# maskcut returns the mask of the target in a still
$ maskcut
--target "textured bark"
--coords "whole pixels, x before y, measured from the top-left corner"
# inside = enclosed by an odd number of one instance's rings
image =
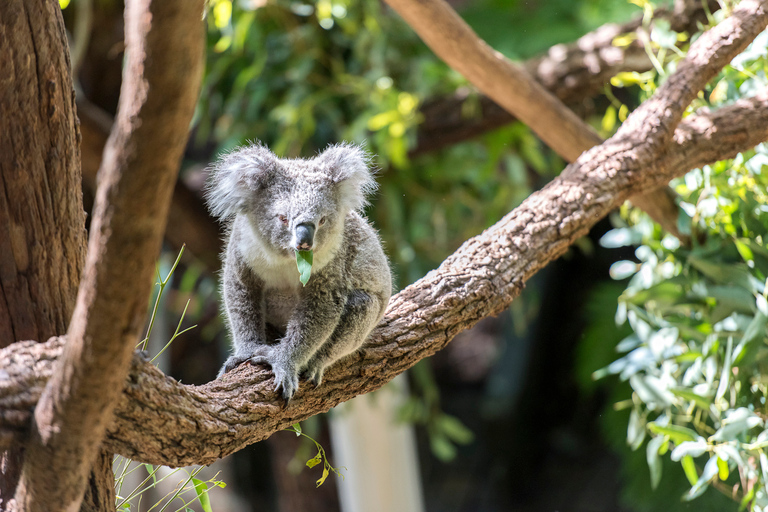
[[[765,1],[743,0],[731,17],[700,37],[657,94],[634,112],[614,137],[589,151],[566,168],[562,174],[481,235],[469,240],[437,269],[392,298],[386,317],[360,352],[330,369],[322,386],[313,389],[304,382],[288,408],[283,408],[282,399],[274,393],[271,372],[261,366],[242,365],[221,379],[202,386],[181,385],[134,354],[128,378],[105,439],[104,448],[142,461],[175,465],[207,463],[264,438],[279,429],[356,396],[376,389],[420,360],[443,348],[456,333],[507,307],[534,273],[567,250],[569,245],[627,197],[653,189],[688,170],[732,156],[768,139],[768,92],[711,113],[693,115],[681,121],[683,111],[710,78],[764,28],[768,20]],[[55,380],[59,366],[77,337],[70,329],[71,340],[65,346],[62,338],[53,338],[44,344],[21,341],[0,352],[1,369],[10,376],[0,388],[0,441],[17,442],[22,436],[7,427],[12,423],[23,428],[35,399],[30,390],[49,378]],[[100,393],[112,391],[102,387]]]
[[[74,92],[70,75],[66,35],[58,3],[42,0],[3,0],[0,4],[0,97],[0,244],[3,248],[0,252],[0,347],[4,347],[19,339],[44,339],[65,331],[73,310],[85,254],[85,236],[80,177],[79,132],[75,115]],[[23,461],[23,452],[18,444],[0,456],[0,509],[5,509],[16,488]]]
[[[653,68],[642,43],[642,36],[644,32],[642,16],[622,25],[607,24],[583,36],[572,44],[553,46],[547,54],[524,62],[523,66],[534,79],[567,105],[574,106],[602,92],[610,79],[618,73],[632,71],[643,72]],[[479,135],[514,121],[515,117],[485,95],[479,98],[479,118],[469,120],[463,112],[469,91],[460,91],[450,97],[438,98],[428,102],[420,109],[424,120],[418,127],[417,145],[411,152],[412,156],[436,150]],[[706,22],[706,12],[701,1],[684,2],[672,11],[663,8],[655,10],[653,20],[667,20],[674,31],[692,34],[698,31],[697,23]],[[629,35],[635,36],[637,40],[622,48],[612,45],[615,38]],[[718,1],[708,0],[708,9],[713,12],[719,9]]]
[[[0,348],[20,339],[43,339],[65,332],[74,307],[85,254],[85,236],[80,177],[79,132],[75,115],[74,92],[70,75],[66,35],[58,5],[46,0],[4,0],[0,5],[0,66],[0,240],[10,244],[10,250],[0,251]]]
[[[485,317],[502,312],[520,292],[528,278],[564,252],[570,244],[627,197],[684,174],[687,170],[730,157],[768,139],[768,93],[710,113],[690,116],[677,128],[674,138],[653,154],[643,154],[642,139],[614,137],[567,168],[563,174],[481,235],[469,240],[437,269],[393,297],[383,321],[360,352],[327,371],[323,385],[316,389],[304,382],[286,410],[280,397],[274,393],[271,372],[263,366],[243,365],[216,381],[201,386],[181,385],[135,354],[126,386],[106,438],[106,448],[136,460],[174,466],[209,463],[264,438],[289,425],[330,408],[357,395],[372,392],[420,360],[443,348],[453,336]],[[49,377],[54,360],[61,354],[63,339],[53,338],[44,344],[20,341],[0,353],[13,386],[0,389],[0,442],[9,443],[19,439],[41,381]],[[642,107],[636,115],[653,115]]]
[[[114,453],[106,450],[100,450],[92,467],[86,489],[80,509],[80,512],[103,512],[116,510],[116,503],[115,480],[113,470]]]
[[[204,39],[202,22],[203,0],[192,3],[182,0],[134,0],[126,6],[127,57],[117,120],[105,150],[84,273],[68,332],[68,341],[34,411],[21,479],[15,493],[19,510],[76,510],[82,501],[90,467],[94,463],[107,425],[111,422],[114,405],[127,376],[128,367],[143,321],[169,204],[201,80]],[[104,482],[108,476],[101,470],[94,477]]]

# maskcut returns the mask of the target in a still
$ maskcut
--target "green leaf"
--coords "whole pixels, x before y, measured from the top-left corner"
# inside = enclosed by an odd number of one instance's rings
[[[329,474],[329,470],[327,466],[324,466],[323,472],[321,477],[316,481],[316,486],[318,487],[322,485],[326,479]]]
[[[649,467],[651,479],[651,485],[654,490],[657,488],[662,476],[662,465],[659,452],[666,439],[665,436],[659,436],[650,440],[646,448],[647,463]]]
[[[456,448],[445,435],[436,433],[429,436],[430,445],[432,453],[440,460],[444,462],[452,460],[456,457],[457,450]]]
[[[698,481],[699,477],[695,465],[694,460],[691,456],[687,455],[681,459],[681,464],[685,474],[689,482],[694,487]]]
[[[192,483],[193,483],[198,500],[199,501],[204,512],[212,512],[212,510],[209,496],[208,495],[208,489],[206,483],[196,478],[192,478]]]
[[[633,408],[631,412],[627,430],[627,443],[632,450],[636,450],[641,446],[645,436],[645,416],[641,415],[636,408]]]
[[[653,422],[648,423],[648,429],[653,433],[657,435],[667,435],[676,444],[686,441],[694,441],[699,437],[696,432],[688,428],[675,425],[661,426]]]
[[[745,510],[749,505],[755,497],[755,493],[759,486],[752,486],[744,495],[740,502],[738,510],[741,512]]]
[[[322,455],[319,451],[314,457],[308,460],[307,459],[306,465],[307,467],[312,468],[316,466],[321,463],[322,463]]]
[[[474,435],[472,431],[468,428],[457,418],[447,414],[443,414],[440,418],[438,424],[441,431],[451,440],[459,444],[467,444],[473,441]]]
[[[719,457],[717,457],[718,475],[719,479],[724,482],[728,479],[730,473],[727,461],[725,461]]]
[[[313,253],[310,249],[309,251],[296,251],[296,258],[297,266],[300,276],[300,281],[305,287],[310,278],[311,273],[311,269],[313,261]]]
[[[670,390],[674,395],[684,399],[685,400],[694,402],[699,407],[704,410],[708,410],[712,402],[708,399],[693,392],[686,389],[676,388],[671,388]]]

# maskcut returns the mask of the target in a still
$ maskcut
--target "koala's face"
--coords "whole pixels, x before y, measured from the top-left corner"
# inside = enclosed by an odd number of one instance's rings
[[[252,204],[254,213],[251,217],[263,240],[270,244],[272,250],[288,258],[295,258],[295,250],[308,250],[321,251],[327,248],[329,243],[339,243],[344,220],[347,213],[342,207],[339,195],[339,187],[326,175],[313,168],[313,161],[281,161],[276,168],[272,179],[256,193]]]
[[[213,215],[225,220],[243,214],[247,216],[252,227],[273,253],[293,259],[295,250],[324,251],[341,243],[346,215],[351,211],[360,211],[365,203],[365,197],[376,187],[364,152],[359,146],[343,143],[330,146],[315,158],[290,160],[278,158],[263,144],[253,144],[229,153],[212,166],[207,193],[207,200]]]

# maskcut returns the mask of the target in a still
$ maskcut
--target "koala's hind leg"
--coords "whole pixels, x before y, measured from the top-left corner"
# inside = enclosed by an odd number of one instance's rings
[[[348,297],[344,311],[336,328],[331,336],[318,350],[310,360],[303,372],[307,378],[317,386],[321,384],[324,372],[326,368],[345,356],[350,354],[360,347],[376,324],[381,314],[382,304],[378,297],[356,289]]]

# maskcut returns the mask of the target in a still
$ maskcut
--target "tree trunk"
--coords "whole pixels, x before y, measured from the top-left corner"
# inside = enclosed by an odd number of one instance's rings
[[[80,135],[75,113],[75,105],[66,35],[58,3],[47,0],[3,0],[0,4],[0,102],[0,240],[10,244],[10,250],[0,251],[0,348],[19,340],[44,340],[66,331],[74,306],[84,260],[86,236],[82,203],[79,142]],[[21,448],[14,448],[0,455],[0,509],[13,496],[19,476],[23,454]]]
[[[89,482],[106,482],[108,472],[101,469],[89,478],[90,468],[103,454],[100,445],[128,372],[128,367],[143,324],[170,201],[199,90],[204,42],[202,18],[204,0],[133,0],[125,3],[126,53],[118,114],[105,150],[95,202],[87,257],[63,353],[35,408],[24,463],[14,499],[22,510],[78,510]],[[104,499],[105,489],[95,490],[98,501]]]

